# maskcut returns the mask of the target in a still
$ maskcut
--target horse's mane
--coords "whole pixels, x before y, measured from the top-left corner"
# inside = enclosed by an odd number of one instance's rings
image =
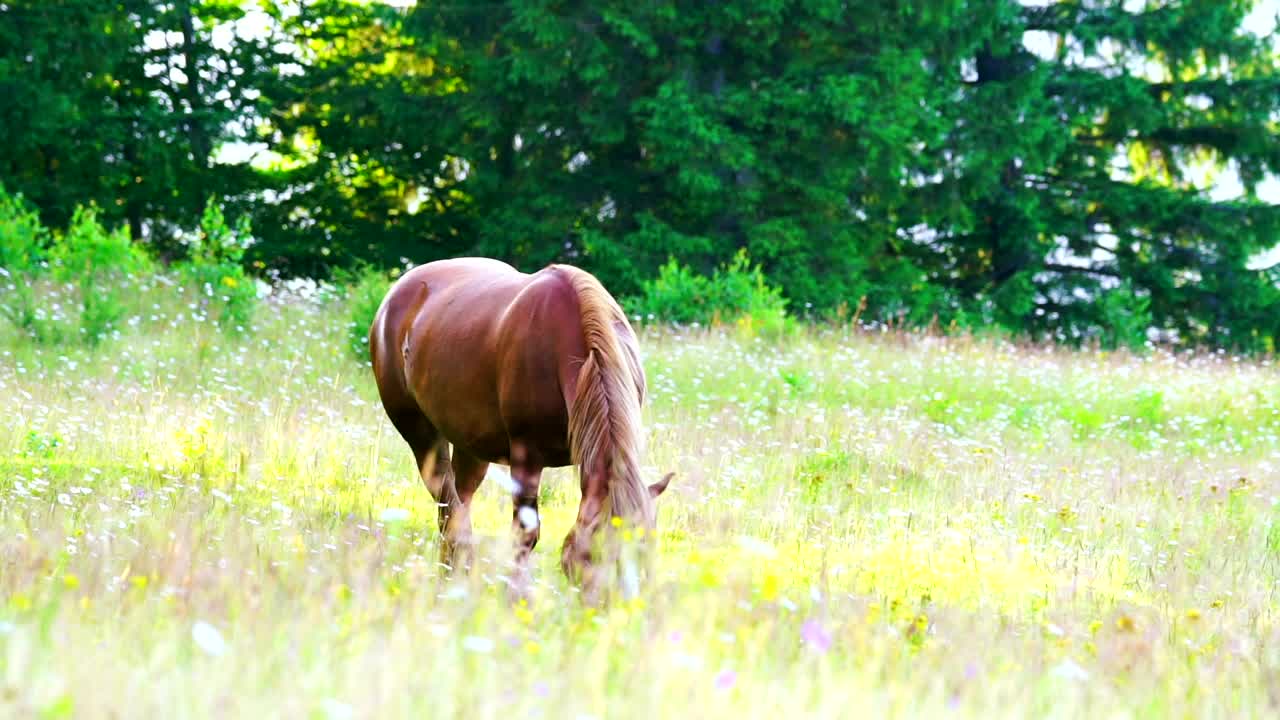
[[[645,381],[637,347],[618,333],[617,326],[629,327],[625,315],[617,303],[594,276],[575,267],[556,266],[571,283],[578,296],[583,336],[587,350],[569,412],[569,435],[572,458],[583,473],[602,466],[607,474],[610,513],[650,528],[654,521],[654,503],[640,475],[640,458],[642,451],[641,405],[645,391]]]

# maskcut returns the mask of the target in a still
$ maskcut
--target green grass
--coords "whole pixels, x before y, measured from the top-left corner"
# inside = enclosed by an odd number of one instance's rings
[[[487,545],[471,578],[444,584],[435,565],[434,506],[414,474],[410,453],[382,415],[368,370],[350,357],[346,309],[329,295],[297,292],[269,300],[245,337],[221,335],[169,285],[155,283],[135,297],[134,322],[96,349],[33,346],[0,329],[0,669],[0,715],[20,717],[597,717],[1261,717],[1280,705],[1276,591],[1280,576],[1280,379],[1274,366],[1224,357],[1080,353],[975,340],[819,329],[765,342],[742,326],[726,330],[641,329],[649,380],[647,473],[679,472],[660,504],[659,580],[640,601],[599,611],[585,609],[558,573],[558,547],[576,512],[576,482],[566,469],[548,473],[533,604],[512,609],[505,598],[510,503],[496,483],[482,485],[474,520]]]

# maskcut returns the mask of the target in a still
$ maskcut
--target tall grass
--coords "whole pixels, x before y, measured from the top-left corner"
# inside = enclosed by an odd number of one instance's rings
[[[554,470],[544,484],[543,537],[532,604],[510,607],[507,599],[509,500],[495,481],[481,486],[474,521],[488,544],[470,578],[445,583],[435,562],[434,507],[413,470],[410,453],[381,413],[368,369],[350,354],[350,295],[303,283],[275,289],[241,336],[219,332],[183,284],[160,276],[131,296],[128,317],[97,347],[31,345],[9,327],[0,330],[0,669],[0,714],[27,717],[736,717],[819,716],[1251,717],[1275,713],[1280,662],[1275,610],[1280,546],[1280,381],[1273,366],[1225,357],[1078,353],[984,341],[813,328],[770,341],[734,330],[642,329],[650,387],[648,473],[680,472],[661,502],[659,582],[638,602],[585,610],[558,573],[558,545],[576,513],[577,487],[569,471]]]

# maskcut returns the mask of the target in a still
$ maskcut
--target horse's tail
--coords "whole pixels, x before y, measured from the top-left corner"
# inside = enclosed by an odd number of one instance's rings
[[[579,373],[575,392],[569,404],[569,435],[572,460],[583,474],[597,469],[606,473],[611,514],[651,526],[655,515],[652,498],[640,475],[642,444],[641,407],[645,391],[645,377],[633,338],[624,338],[617,329],[629,327],[625,315],[616,302],[594,276],[575,268],[562,266],[578,297],[586,355]]]

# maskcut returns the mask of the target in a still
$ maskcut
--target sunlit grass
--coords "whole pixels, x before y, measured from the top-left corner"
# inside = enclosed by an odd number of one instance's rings
[[[1273,365],[1213,355],[1136,357],[827,328],[768,342],[742,330],[641,329],[650,386],[647,473],[679,472],[660,510],[661,560],[656,584],[639,602],[585,610],[558,573],[558,546],[577,509],[573,473],[553,470],[546,481],[534,602],[513,608],[507,602],[509,501],[496,481],[483,485],[473,518],[486,546],[470,579],[441,582],[434,536],[435,508],[413,470],[409,452],[382,415],[368,370],[348,355],[345,310],[333,294],[302,286],[267,301],[251,334],[221,335],[169,285],[159,281],[136,296],[133,322],[97,350],[33,346],[0,329],[0,544],[0,705],[5,715],[63,717],[652,717],[899,716],[1248,717],[1275,713],[1280,665],[1275,612],[1280,553],[1280,380]]]

